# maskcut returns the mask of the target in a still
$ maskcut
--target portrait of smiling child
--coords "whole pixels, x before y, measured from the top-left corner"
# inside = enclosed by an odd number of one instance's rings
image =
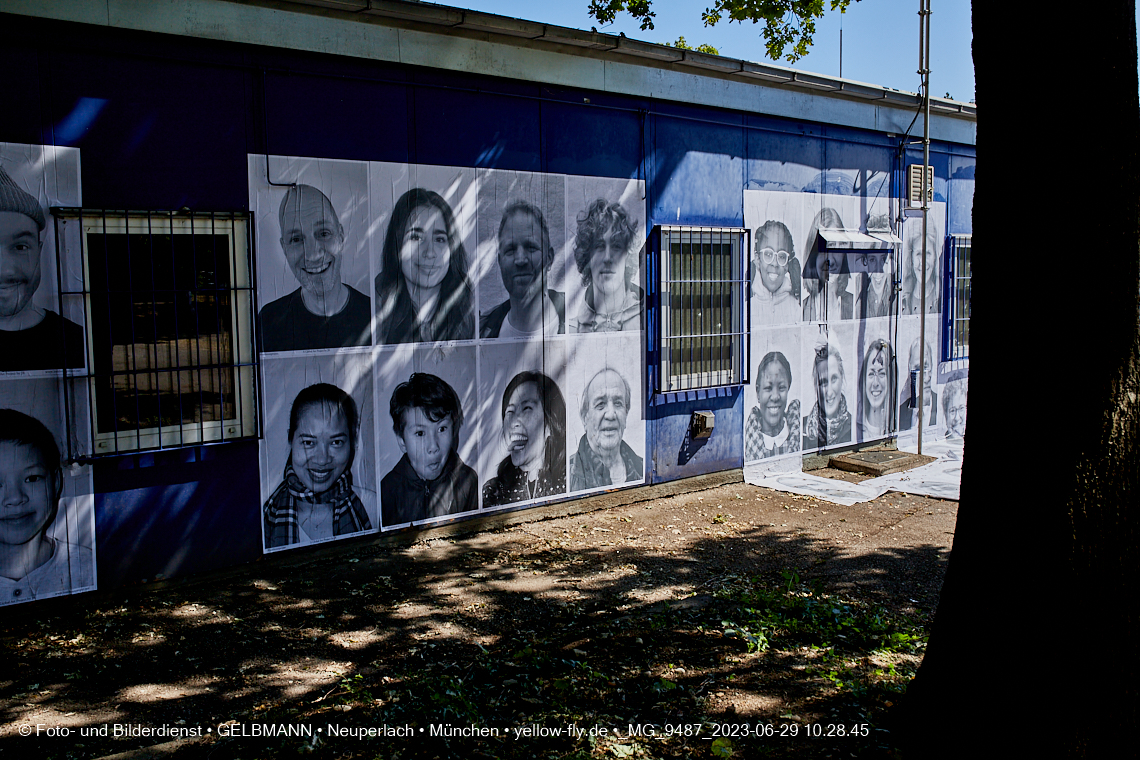
[[[290,187],[282,198],[278,214],[281,248],[290,270],[300,286],[297,290],[266,305],[259,313],[262,338],[261,351],[269,352],[371,345],[371,307],[368,297],[343,282],[341,273],[345,244],[345,230],[330,199],[320,190],[310,185],[298,184]]]
[[[459,437],[464,418],[459,398],[454,389],[439,377],[426,373],[413,373],[406,382],[400,383],[393,392],[390,405],[393,428],[402,457],[381,482],[382,524],[386,526],[403,524],[418,520],[476,510],[478,506],[478,479],[475,471],[463,462],[458,453]]]
[[[782,352],[772,350],[763,357],[757,370],[756,391],[757,405],[753,407],[746,422],[745,437],[745,455],[747,460],[751,461],[800,451],[801,443],[800,403],[799,399],[788,401],[791,390],[792,372],[790,364]]]
[[[377,343],[396,344],[423,341],[471,340],[475,337],[473,289],[469,277],[467,255],[450,205],[437,193],[421,188],[413,188],[402,195],[395,205],[382,248],[381,269],[375,280],[379,324]]]
[[[792,324],[799,322],[801,317],[800,294],[800,268],[791,234],[782,222],[770,220],[756,229],[756,241],[754,254],[752,258],[752,289],[751,318],[754,325],[758,326]]]
[[[0,409],[0,605],[16,603],[68,593],[75,589],[93,586],[93,558],[91,549],[64,542],[48,534],[57,517],[63,489],[63,473],[59,447],[53,435],[39,420],[12,409]]]
[[[359,421],[356,403],[351,396],[335,385],[319,383],[305,388],[297,395],[291,407],[288,432],[289,452],[281,483],[264,504],[264,539],[266,549],[325,540],[373,529],[364,500],[373,502],[375,494],[354,486],[351,469],[355,459]]]

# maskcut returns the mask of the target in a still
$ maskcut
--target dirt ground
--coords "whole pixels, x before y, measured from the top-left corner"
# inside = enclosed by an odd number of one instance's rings
[[[221,740],[217,726],[253,721],[260,712],[291,704],[309,710],[358,708],[330,703],[354,688],[377,695],[401,663],[488,650],[509,635],[551,636],[565,627],[566,649],[584,657],[615,645],[595,624],[679,603],[700,606],[725,578],[777,577],[789,569],[833,592],[877,604],[893,613],[928,618],[936,606],[955,525],[957,503],[893,493],[851,508],[760,488],[721,476],[690,481],[693,491],[644,500],[650,488],[616,493],[590,503],[607,507],[586,513],[565,514],[565,506],[514,514],[515,524],[465,533],[433,530],[404,545],[357,543],[243,567],[226,575],[100,594],[47,609],[6,609],[0,631],[6,656],[0,672],[0,754],[23,757],[159,757],[203,747],[211,757],[261,756],[266,744],[255,738]],[[824,716],[821,686],[805,687],[793,664],[776,679],[761,676],[757,657],[721,655],[715,662],[688,662],[684,643],[663,642],[637,666],[647,677],[665,674],[699,696],[702,714],[764,720]],[[171,740],[170,734],[85,736],[110,726],[210,728],[209,735]],[[827,476],[858,479],[845,473],[816,471]]]

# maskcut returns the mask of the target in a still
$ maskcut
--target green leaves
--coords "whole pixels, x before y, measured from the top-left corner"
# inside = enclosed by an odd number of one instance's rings
[[[825,13],[825,0],[716,0],[711,8],[706,8],[701,16],[704,26],[713,26],[725,18],[740,23],[750,21],[754,24],[764,22],[762,33],[768,57],[772,60],[784,59],[793,63],[806,55],[812,43],[816,28],[815,23]],[[652,0],[591,0],[588,14],[603,24],[613,23],[618,13],[627,12],[641,23],[641,30],[653,29],[655,14],[652,9]],[[853,0],[827,0],[831,11],[844,12]]]
[[[694,48],[688,44],[684,36],[679,36],[677,41],[668,45],[680,49],[691,50],[712,55],[719,55],[718,49],[708,44],[701,44]],[[717,519],[712,522],[725,522],[719,514]]]
[[[640,29],[645,30],[654,29],[653,19],[656,15],[651,9],[651,0],[605,0],[591,0],[589,7],[589,15],[603,24],[613,23],[618,13],[625,11],[641,22]]]
[[[752,632],[745,627],[739,626],[730,621],[726,620],[722,622],[725,636],[740,638],[745,641],[749,652],[760,651],[766,651],[770,646],[768,638],[766,634],[763,630],[759,630]]]
[[[719,758],[731,758],[734,754],[733,744],[730,739],[726,737],[721,737],[714,739],[711,745],[711,751],[713,756]]]

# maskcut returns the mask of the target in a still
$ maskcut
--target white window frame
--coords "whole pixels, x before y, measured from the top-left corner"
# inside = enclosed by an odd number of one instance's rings
[[[169,449],[239,439],[257,438],[258,432],[256,353],[254,347],[254,298],[250,257],[249,216],[247,212],[136,212],[81,209],[55,209],[60,225],[78,225],[82,248],[84,305],[85,309],[92,457],[136,451]],[[114,385],[149,393],[163,382],[156,374],[197,373],[198,392],[202,392],[203,372],[218,374],[204,377],[224,389],[227,379],[223,373],[232,373],[233,413],[222,419],[116,430],[101,429],[100,403],[105,403],[96,386],[107,378],[96,375],[96,354],[109,348],[96,343],[93,317],[94,295],[92,291],[90,239],[92,235],[126,235],[152,236],[205,235],[227,235],[230,250],[215,253],[219,262],[224,253],[229,262],[229,294],[231,361],[213,363],[213,369],[202,369],[211,362],[201,361],[202,337],[187,339],[186,351],[175,345],[176,364],[164,366],[152,358],[153,366],[139,360],[139,352],[151,349],[155,358],[161,354],[160,344],[136,343],[124,356],[124,368],[115,370]],[[173,392],[178,395],[197,392],[192,388]],[[73,232],[64,228],[63,233],[72,241]],[[179,361],[184,355],[191,360],[184,364]]]

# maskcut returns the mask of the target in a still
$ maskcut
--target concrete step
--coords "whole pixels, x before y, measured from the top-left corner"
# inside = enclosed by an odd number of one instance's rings
[[[848,452],[831,456],[829,462],[831,467],[851,472],[863,473],[876,477],[911,469],[934,461],[933,457],[894,450],[880,450],[874,451]]]

